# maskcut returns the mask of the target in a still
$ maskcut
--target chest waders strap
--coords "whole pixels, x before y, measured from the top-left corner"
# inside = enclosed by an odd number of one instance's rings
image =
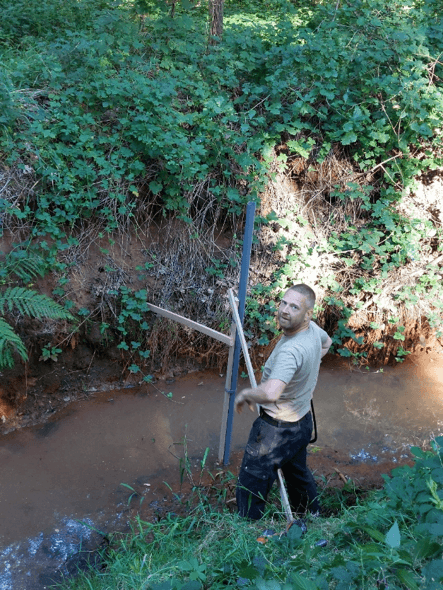
[[[314,435],[312,439],[310,440],[310,444],[314,443],[316,442],[318,437],[316,420],[313,402],[312,398],[311,400],[311,409],[313,420],[314,431]]]

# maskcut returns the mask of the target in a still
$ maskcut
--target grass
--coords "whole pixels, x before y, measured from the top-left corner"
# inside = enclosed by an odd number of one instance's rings
[[[194,479],[190,496],[182,496],[181,515],[169,513],[163,518],[147,522],[136,516],[130,533],[113,535],[107,548],[102,554],[102,565],[59,586],[65,590],[182,590],[241,588],[252,590],[344,590],[409,589],[438,590],[443,580],[443,563],[441,552],[443,531],[442,488],[442,437],[433,441],[433,450],[410,449],[417,457],[414,467],[403,466],[394,470],[382,489],[361,494],[350,481],[342,490],[321,489],[322,503],[329,516],[314,518],[308,514],[306,535],[295,523],[287,532],[277,493],[271,494],[266,514],[260,522],[250,522],[229,511],[226,502],[226,489],[231,495],[235,478],[231,473],[225,474],[222,481],[208,473],[209,484],[202,484],[202,478]],[[264,543],[257,541],[267,528],[277,532]]]
[[[156,523],[145,522],[138,518],[133,524],[131,533],[124,535],[115,535],[103,557],[102,570],[83,574],[63,587],[73,590],[140,589],[164,590],[171,588],[186,588],[185,582],[195,582],[190,588],[237,588],[243,586],[250,587],[257,578],[267,581],[273,580],[277,589],[286,581],[291,570],[300,569],[306,571],[308,562],[312,560],[319,563],[324,557],[336,554],[338,550],[342,550],[344,523],[353,522],[356,515],[362,511],[361,507],[346,508],[339,516],[308,520],[308,532],[301,538],[299,527],[295,526],[285,536],[285,522],[283,516],[270,510],[266,517],[258,523],[252,523],[226,511],[221,511],[198,504],[186,517],[171,515]],[[277,535],[262,546],[257,540],[266,528],[277,531]],[[355,556],[352,545],[345,548],[344,554],[350,559]],[[316,544],[323,540],[329,543],[325,549]]]
[[[93,588],[99,590],[107,588],[131,589],[180,587],[185,582],[196,582],[195,587],[218,588],[237,587],[239,578],[247,579],[265,571],[277,579],[284,578],[284,564],[288,561],[287,544],[272,539],[265,545],[258,544],[257,539],[266,528],[272,528],[283,533],[285,528],[284,518],[280,515],[271,515],[274,503],[265,519],[258,523],[250,523],[225,509],[199,501],[187,516],[168,515],[159,522],[145,522],[139,518],[134,521],[130,534],[116,534],[111,540],[110,545],[103,556],[103,570],[80,575],[77,579],[70,582],[63,587],[80,590]],[[309,528],[306,538],[311,543],[328,534],[326,529],[331,527],[332,519]]]

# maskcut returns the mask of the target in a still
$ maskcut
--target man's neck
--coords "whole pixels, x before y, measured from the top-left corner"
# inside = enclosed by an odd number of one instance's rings
[[[309,319],[307,322],[308,323],[305,323],[294,331],[285,331],[283,328],[283,334],[288,337],[290,337],[294,336],[299,333],[300,333],[309,329],[310,321]]]

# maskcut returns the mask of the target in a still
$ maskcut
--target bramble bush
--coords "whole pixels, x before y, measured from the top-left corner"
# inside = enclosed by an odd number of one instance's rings
[[[1,201],[4,216],[30,227],[32,239],[53,259],[77,242],[76,234],[85,223],[98,223],[108,234],[121,233],[155,209],[191,223],[209,201],[229,215],[239,216],[250,199],[258,200],[270,177],[274,151],[283,142],[287,149],[279,155],[280,165],[297,156],[317,170],[338,146],[352,162],[353,170],[322,195],[334,209],[355,202],[365,222],[363,231],[348,220],[348,227],[326,232],[328,247],[340,257],[347,252],[357,280],[348,287],[326,287],[329,297],[341,298],[345,308],[349,294],[370,296],[417,251],[417,243],[426,239],[433,223],[422,224],[397,212],[405,190],[411,189],[418,174],[442,166],[442,74],[443,22],[438,0],[412,2],[407,7],[397,0],[371,0],[303,6],[281,0],[277,5],[227,2],[224,41],[208,48],[203,7],[178,3],[174,19],[160,2],[112,3],[101,0],[86,3],[64,2],[62,11],[52,0],[13,3],[2,0],[8,16],[0,25],[3,68],[1,75],[0,151],[8,171],[17,167],[35,176],[35,189],[19,202]],[[413,306],[417,298],[428,298],[433,309],[432,324],[436,329],[441,321],[441,281],[428,268],[416,285],[396,293],[397,301]],[[437,229],[434,248],[441,252],[441,229]],[[200,201],[191,197],[202,186],[205,190]],[[284,280],[276,277],[274,287],[284,288]],[[346,337],[337,324],[338,341]]]

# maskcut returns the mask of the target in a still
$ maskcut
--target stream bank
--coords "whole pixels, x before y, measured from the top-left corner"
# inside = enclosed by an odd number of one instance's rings
[[[72,402],[59,412],[48,416],[47,422],[9,432],[1,438],[2,484],[0,494],[0,518],[2,525],[0,540],[0,590],[43,590],[53,578],[71,574],[83,557],[80,549],[89,551],[103,541],[103,533],[125,528],[130,517],[137,513],[144,519],[161,518],[169,511],[177,511],[173,493],[179,493],[185,461],[197,472],[206,448],[210,448],[206,464],[212,473],[231,471],[236,475],[249,428],[256,415],[248,411],[234,418],[231,464],[225,468],[217,464],[218,444],[225,377],[215,372],[190,373],[172,383],[161,382],[132,388],[90,392],[87,399]],[[382,485],[381,474],[410,459],[408,450],[411,445],[423,446],[429,438],[443,433],[443,354],[435,351],[429,354],[413,355],[402,364],[381,370],[356,368],[328,354],[322,365],[315,397],[315,407],[319,429],[318,442],[311,448],[310,465],[324,487],[342,486],[350,477],[359,489],[370,489]],[[232,499],[233,486],[226,499]]]

